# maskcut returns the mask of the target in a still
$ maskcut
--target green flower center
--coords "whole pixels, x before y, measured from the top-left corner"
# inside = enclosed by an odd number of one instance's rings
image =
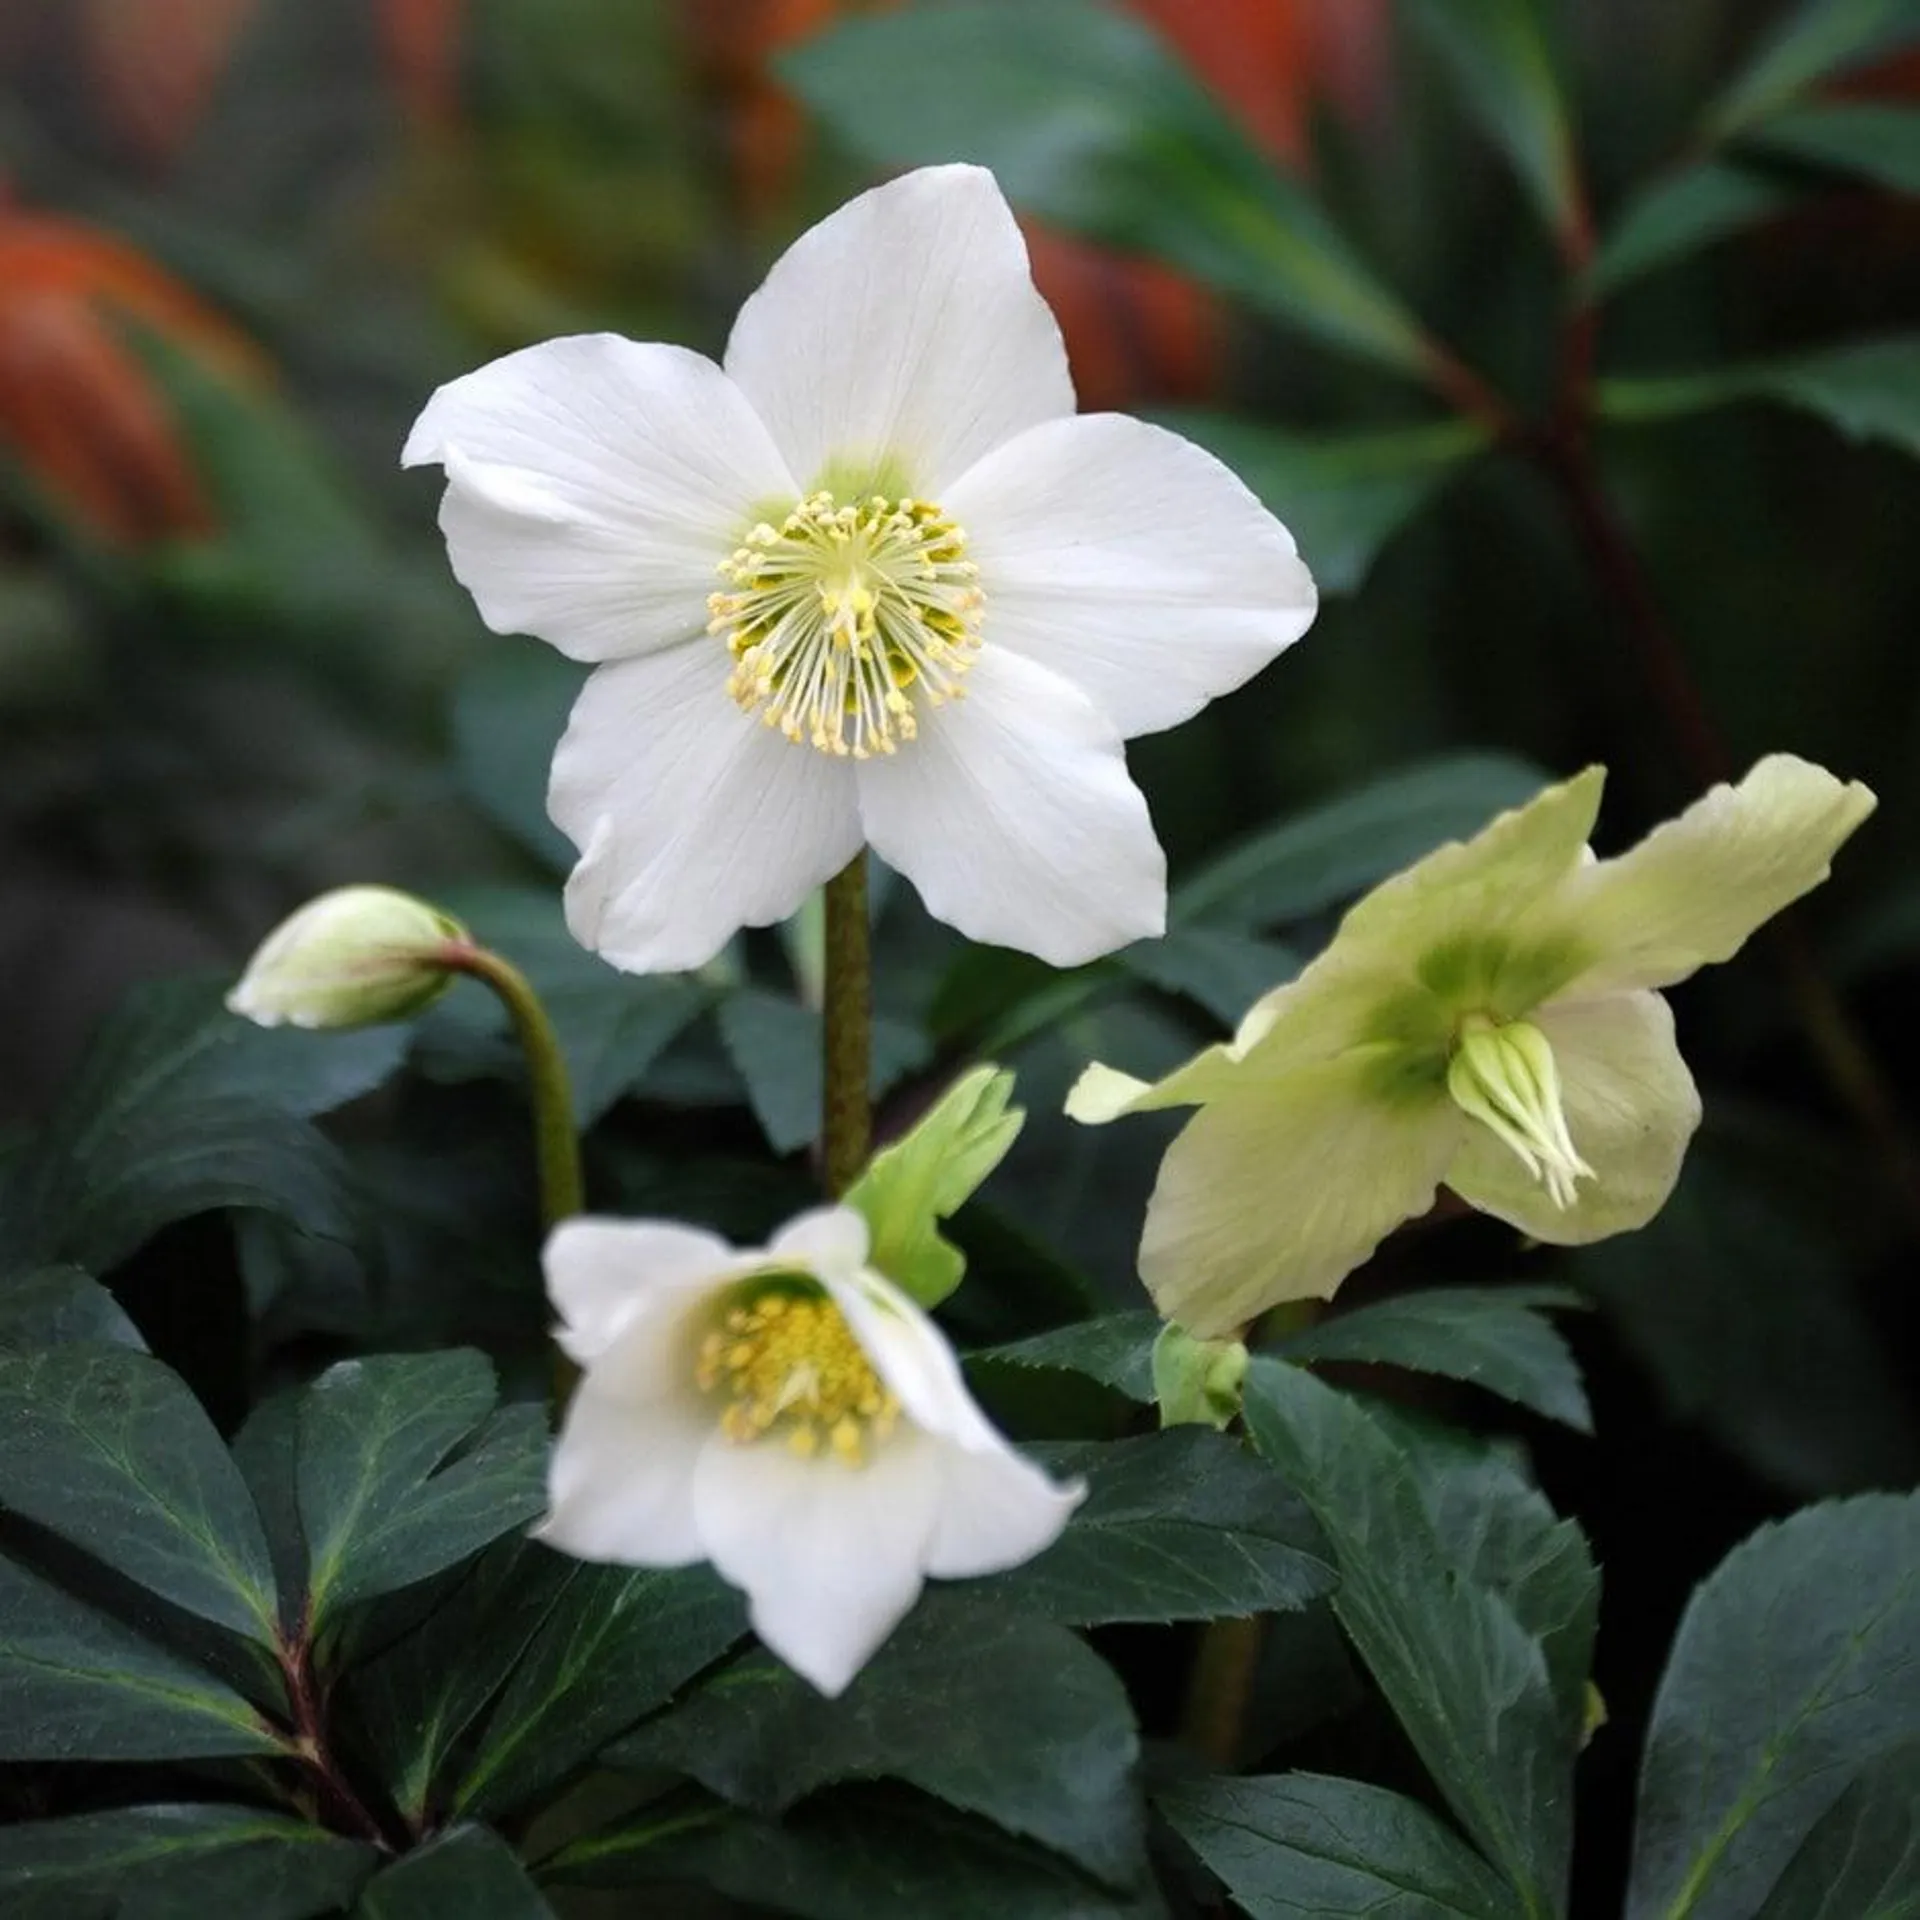
[[[778,1279],[738,1295],[701,1340],[695,1360],[695,1380],[701,1391],[721,1401],[720,1430],[728,1441],[745,1445],[776,1437],[803,1459],[822,1454],[851,1467],[864,1464],[869,1443],[886,1438],[898,1421],[900,1402],[884,1385],[838,1307],[823,1292]]]
[[[1470,1014],[1462,1020],[1447,1071],[1447,1090],[1461,1110],[1488,1127],[1546,1188],[1556,1206],[1565,1209],[1574,1203],[1578,1179],[1595,1177],[1593,1170],[1578,1154],[1569,1135],[1557,1069],[1550,1043],[1540,1029],[1525,1020],[1499,1021],[1485,1014]]]
[[[709,597],[709,632],[724,638],[735,663],[727,689],[737,704],[792,740],[833,756],[861,758],[894,752],[917,735],[919,708],[962,696],[961,680],[978,650],[983,601],[962,529],[929,502],[874,493],[842,503],[832,490],[820,489],[796,504],[780,523],[756,523],[718,570],[730,587]]]

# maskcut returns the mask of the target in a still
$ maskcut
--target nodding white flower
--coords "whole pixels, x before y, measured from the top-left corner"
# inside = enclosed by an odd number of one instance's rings
[[[666,1568],[706,1560],[749,1596],[752,1622],[765,1644],[824,1693],[838,1694],[914,1604],[924,1579],[998,1572],[1033,1557],[1056,1539],[1085,1489],[1056,1483],[1012,1450],[969,1397],[952,1350],[927,1315],[866,1263],[869,1233],[857,1212],[835,1206],[799,1216],[762,1249],[739,1250],[710,1233],[668,1222],[577,1219],[555,1229],[544,1254],[550,1296],[562,1319],[557,1341],[583,1369],[550,1464],[550,1511],[539,1532],[555,1547],[589,1560]]]
[[[421,1011],[444,990],[453,976],[442,957],[450,943],[464,943],[469,936],[459,922],[415,897],[382,885],[354,885],[323,893],[291,915],[267,936],[225,1002],[229,1010],[263,1026],[338,1029],[405,1019]]]
[[[739,928],[782,919],[867,843],[912,881],[931,912],[972,936],[1072,965],[1164,928],[1165,863],[1120,743],[1179,723],[1265,665],[1310,624],[1316,593],[1289,534],[1224,466],[1177,435],[1117,414],[1078,417],[1059,329],[1031,281],[1024,242],[990,173],[951,165],[913,172],[850,202],[796,241],[739,313],[721,367],[684,349],[605,334],[558,339],[508,355],[439,389],[413,428],[402,461],[445,467],[441,520],[454,570],[493,629],[529,633],[598,668],[585,685],[553,765],[549,810],[583,853],[566,892],[570,927],[615,965],[644,972],[701,965]]]
[[[1068,1112],[1090,1124],[1161,1105],[1201,1107],[1163,1160],[1140,1249],[1141,1273],[1161,1310],[1198,1334],[1226,1334],[1278,1302],[1329,1295],[1395,1225],[1428,1209],[1440,1185],[1540,1241],[1578,1245],[1646,1224],[1670,1194],[1702,1109],[1660,989],[1733,955],[1758,926],[1825,877],[1834,852],[1875,807],[1872,792],[1789,755],[1765,758],[1736,786],[1720,786],[1620,857],[1596,862],[1588,848],[1605,774],[1594,767],[1384,882],[1349,911],[1327,949],[1295,980],[1255,1003],[1232,1042],[1210,1048],[1154,1086],[1094,1065],[1069,1094]]]

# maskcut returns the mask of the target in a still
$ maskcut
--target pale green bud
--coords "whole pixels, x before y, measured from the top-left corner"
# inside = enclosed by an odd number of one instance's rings
[[[1238,1339],[1201,1339],[1171,1321],[1162,1328],[1152,1352],[1152,1375],[1163,1427],[1184,1424],[1206,1424],[1222,1430],[1240,1413],[1244,1383],[1249,1363],[1246,1346]]]
[[[1500,1022],[1482,1014],[1464,1020],[1448,1069],[1447,1088],[1459,1108],[1489,1128],[1545,1186],[1553,1202],[1563,1210],[1574,1203],[1577,1179],[1594,1177],[1592,1169],[1573,1146],[1568,1130],[1557,1067],[1550,1043],[1538,1027],[1525,1020]]]
[[[330,891],[309,902],[282,923],[265,939],[225,1003],[231,1011],[267,1028],[284,1024],[313,1029],[350,1028],[413,1017],[439,995],[453,975],[444,958],[448,945],[469,940],[460,922],[408,894],[382,886],[358,885]]]

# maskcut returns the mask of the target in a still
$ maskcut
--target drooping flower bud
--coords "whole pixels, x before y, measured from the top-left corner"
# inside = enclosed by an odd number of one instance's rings
[[[225,1002],[230,1010],[266,1028],[286,1024],[312,1029],[348,1028],[411,1018],[436,998],[454,975],[444,959],[449,944],[468,940],[466,929],[452,917],[399,890],[375,885],[355,885],[323,893],[282,922],[262,944]]]

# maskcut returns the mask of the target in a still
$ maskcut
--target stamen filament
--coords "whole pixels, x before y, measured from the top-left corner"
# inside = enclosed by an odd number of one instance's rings
[[[843,505],[824,489],[799,502],[779,524],[756,524],[719,569],[732,588],[709,597],[709,631],[725,639],[735,663],[727,688],[736,703],[794,741],[841,758],[889,754],[917,736],[919,701],[932,708],[963,695],[961,680],[978,650],[982,600],[963,531],[929,502],[873,496]]]
[[[1447,1084],[1452,1098],[1463,1111],[1489,1128],[1545,1186],[1554,1204],[1563,1210],[1575,1203],[1578,1179],[1595,1177],[1593,1168],[1575,1150],[1568,1129],[1557,1068],[1550,1043],[1540,1030],[1527,1021],[1499,1022],[1477,1013],[1463,1020],[1448,1069]]]

